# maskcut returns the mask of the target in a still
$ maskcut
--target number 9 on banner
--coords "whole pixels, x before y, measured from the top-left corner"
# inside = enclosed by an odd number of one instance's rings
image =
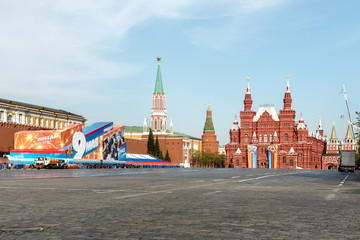
[[[73,146],[73,148],[76,152],[74,159],[80,159],[82,158],[85,151],[86,141],[84,134],[81,132],[76,132],[73,136],[73,142],[72,140]]]

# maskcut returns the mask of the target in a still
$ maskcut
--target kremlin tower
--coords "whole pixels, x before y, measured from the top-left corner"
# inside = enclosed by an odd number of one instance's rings
[[[167,125],[167,111],[165,107],[165,96],[163,88],[161,73],[160,68],[160,63],[161,59],[159,56],[157,59],[158,63],[158,67],[157,72],[155,87],[153,95],[153,101],[151,113],[151,128],[154,134],[157,135],[161,134],[166,135]]]
[[[202,147],[204,152],[218,154],[218,151],[219,141],[216,140],[216,137],[212,119],[212,112],[209,104],[206,114],[206,119],[203,133],[202,138]]]

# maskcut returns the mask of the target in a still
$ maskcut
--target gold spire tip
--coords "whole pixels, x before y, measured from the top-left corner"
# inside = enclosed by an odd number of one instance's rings
[[[250,78],[249,75],[245,78],[249,81]]]
[[[335,126],[335,121],[333,121],[333,126]]]
[[[303,113],[301,110],[300,115],[302,118]]]
[[[289,79],[289,74],[286,75],[287,79]]]
[[[319,114],[319,119],[321,119],[321,114]]]

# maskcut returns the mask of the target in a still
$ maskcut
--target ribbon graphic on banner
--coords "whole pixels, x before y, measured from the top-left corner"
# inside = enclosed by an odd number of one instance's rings
[[[270,145],[268,148],[269,152],[268,150],[269,168],[278,168],[277,165],[278,165],[277,162],[277,145]],[[274,156],[273,160],[272,157],[272,156]]]
[[[257,147],[253,145],[248,145],[248,168],[257,168]]]

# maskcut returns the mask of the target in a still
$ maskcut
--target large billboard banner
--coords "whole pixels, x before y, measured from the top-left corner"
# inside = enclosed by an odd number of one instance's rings
[[[26,131],[22,131],[15,133],[14,138],[14,149],[26,149],[33,150],[37,149],[42,150],[52,150],[61,149],[67,146],[72,143],[73,135],[77,132],[81,132],[82,128],[81,124],[74,124],[59,130],[46,130]]]
[[[44,156],[51,158],[78,159],[107,159],[118,160],[118,152],[120,147],[124,142],[124,126],[114,126],[112,122],[98,122],[84,128],[82,128],[81,124],[74,124],[59,130],[27,131],[22,131],[15,134],[15,150],[11,151],[10,156],[17,159],[34,159],[35,157]]]

